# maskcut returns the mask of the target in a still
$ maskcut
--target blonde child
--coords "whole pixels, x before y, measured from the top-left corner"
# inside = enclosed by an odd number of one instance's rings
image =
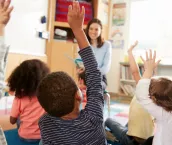
[[[169,78],[162,77],[152,78],[153,73],[158,64],[159,64],[160,60],[159,59],[156,63],[156,53],[155,51],[153,55],[151,50],[150,49],[150,53],[146,52],[146,60],[142,58],[142,59],[144,63],[144,67],[145,71],[142,78],[138,83],[136,87],[136,97],[139,102],[155,119],[155,120],[157,127],[154,137],[153,141],[153,145],[171,145],[172,141],[172,112],[172,80]]]
[[[10,15],[13,9],[13,7],[9,7],[11,1],[10,0],[4,1],[6,0],[0,0],[0,100],[1,98],[4,94],[3,95],[4,83],[5,73],[6,61],[8,53],[8,51],[9,47],[6,46],[4,42],[4,33],[5,27],[9,21],[10,19]],[[0,145],[7,145],[6,139],[5,138],[3,130],[2,129],[0,125]]]
[[[106,120],[105,125],[109,128],[120,143],[122,145],[135,145],[145,142],[146,139],[153,135],[154,127],[153,119],[151,115],[140,105],[136,99],[135,95],[131,102],[129,112],[129,116],[128,127],[125,127],[121,125],[114,120],[109,118],[109,119]],[[129,61],[131,72],[133,77],[137,84],[141,77],[138,66],[135,60],[132,52],[134,48],[137,44],[138,43],[136,40],[135,44],[130,47],[128,51]]]

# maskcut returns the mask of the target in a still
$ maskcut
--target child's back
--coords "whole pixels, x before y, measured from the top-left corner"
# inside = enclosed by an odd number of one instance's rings
[[[42,78],[43,78],[49,73],[49,69],[46,64],[39,60],[35,59],[31,60],[27,60],[23,62],[13,71],[8,80],[8,84],[11,91],[15,93],[15,97],[13,103],[10,116],[10,122],[13,124],[17,123],[19,129],[18,132],[20,137],[26,140],[31,140],[40,139],[40,130],[38,124],[39,119],[45,112],[41,105],[39,103],[37,99],[36,93],[37,87]]]
[[[49,114],[44,115],[40,120],[39,125],[40,125],[42,140],[43,138],[43,144],[58,144],[69,145],[67,144],[76,145],[84,145],[88,144],[89,145],[93,144],[98,145],[104,145],[106,144],[104,132],[103,121],[103,92],[101,84],[101,74],[99,70],[97,70],[97,63],[94,57],[94,55],[90,47],[80,50],[80,54],[83,59],[86,70],[87,84],[87,94],[88,100],[85,109],[80,112],[74,119],[72,117],[64,118],[58,117],[62,110],[57,111],[54,115],[54,111],[51,115],[51,112],[55,106],[63,108],[67,108],[66,110],[70,107],[71,97],[70,87],[72,87],[71,83],[77,88],[75,82],[66,73],[60,72],[53,73],[44,78],[40,84],[39,89],[39,93],[38,98],[40,101],[42,106],[45,106],[49,104],[53,106],[48,108],[44,107],[44,108]],[[60,98],[66,97],[66,101],[60,99]],[[57,86],[62,86],[65,88],[61,88]],[[56,98],[61,97],[58,99],[60,100],[56,100]],[[62,93],[61,90],[65,90]],[[68,102],[69,106],[66,105]],[[46,96],[48,98],[45,100]],[[50,101],[52,98],[54,100]],[[71,102],[74,103],[74,101]]]
[[[128,129],[127,135],[132,136],[137,137],[142,139],[146,139],[153,135],[154,131],[154,126],[153,117],[143,108],[136,99],[135,95],[130,104],[129,114]]]
[[[148,111],[151,115],[155,117],[155,122],[157,125],[157,126],[153,141],[153,145],[170,145],[172,141],[172,114],[171,112],[166,110],[160,106],[156,105],[154,102],[154,100],[151,99],[149,95],[150,94],[149,89],[149,85],[151,85],[150,80],[151,79],[143,79],[141,80],[140,80],[137,86],[136,93],[137,96],[139,101]],[[163,83],[161,79],[159,79],[156,84],[157,86],[161,86],[161,88],[165,90],[166,89],[164,88],[169,89],[166,85],[162,86]],[[161,100],[162,101],[161,104],[162,105],[166,104],[168,107],[168,105],[172,106],[172,105],[169,104],[172,102],[168,101],[168,102]],[[170,94],[170,90],[166,91],[167,92],[162,91],[161,93],[167,93],[166,96],[169,92]],[[171,82],[171,92],[172,94],[172,80]],[[157,90],[155,89],[157,91],[156,93],[160,95]],[[162,99],[164,98],[165,99],[162,94]],[[155,101],[160,102],[161,101],[157,100]],[[162,103],[163,101],[164,103],[164,104]],[[161,85],[160,84],[161,82]]]
[[[21,99],[17,98],[14,99],[12,108],[10,116],[15,117],[13,118],[18,118],[18,121],[20,122],[17,122],[19,126],[19,130],[18,130],[20,137],[27,139],[40,139],[40,130],[38,124],[39,119],[45,112],[43,108],[40,105],[38,101],[36,96],[32,97],[31,99],[27,96],[23,97]]]

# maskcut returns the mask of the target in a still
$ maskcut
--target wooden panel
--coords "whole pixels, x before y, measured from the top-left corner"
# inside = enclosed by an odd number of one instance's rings
[[[51,56],[51,53],[52,41],[54,38],[54,24],[55,20],[56,4],[56,0],[49,0],[48,5],[49,5],[48,14],[48,22],[47,29],[49,32],[50,37],[46,42],[46,54],[48,59],[47,60],[47,61],[50,66],[51,62],[51,58],[50,60]]]
[[[105,40],[108,40],[108,26],[104,25],[103,28],[103,30],[102,35]]]
[[[10,75],[13,70],[14,69],[22,62],[25,60],[32,59],[39,59],[47,63],[47,57],[45,56],[37,56],[24,54],[10,53],[9,52],[7,66],[5,76],[6,76],[5,78],[7,79],[9,75]]]
[[[55,40],[53,40],[52,47],[51,59],[51,63],[50,68],[51,66],[51,71],[62,71],[66,72],[71,76],[73,77],[74,73],[74,67],[75,65],[69,57],[68,59],[68,56],[72,58],[74,58],[74,44],[69,42],[59,42]]]
[[[94,18],[97,18],[98,16],[98,9],[99,1],[101,0],[94,0],[92,1],[93,7],[94,13],[93,11]]]

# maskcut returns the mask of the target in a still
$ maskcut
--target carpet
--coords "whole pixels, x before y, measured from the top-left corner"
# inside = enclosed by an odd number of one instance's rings
[[[39,145],[39,143],[30,143],[23,141],[19,138],[17,129],[12,129],[14,130],[9,130],[4,132],[5,136],[6,136],[7,144],[10,145]]]

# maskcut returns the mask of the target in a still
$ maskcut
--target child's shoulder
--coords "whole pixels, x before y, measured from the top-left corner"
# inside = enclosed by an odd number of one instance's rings
[[[45,124],[48,123],[48,124],[54,120],[58,120],[58,118],[56,117],[54,117],[50,115],[47,113],[46,113],[40,117],[39,124],[43,124],[41,123]]]

